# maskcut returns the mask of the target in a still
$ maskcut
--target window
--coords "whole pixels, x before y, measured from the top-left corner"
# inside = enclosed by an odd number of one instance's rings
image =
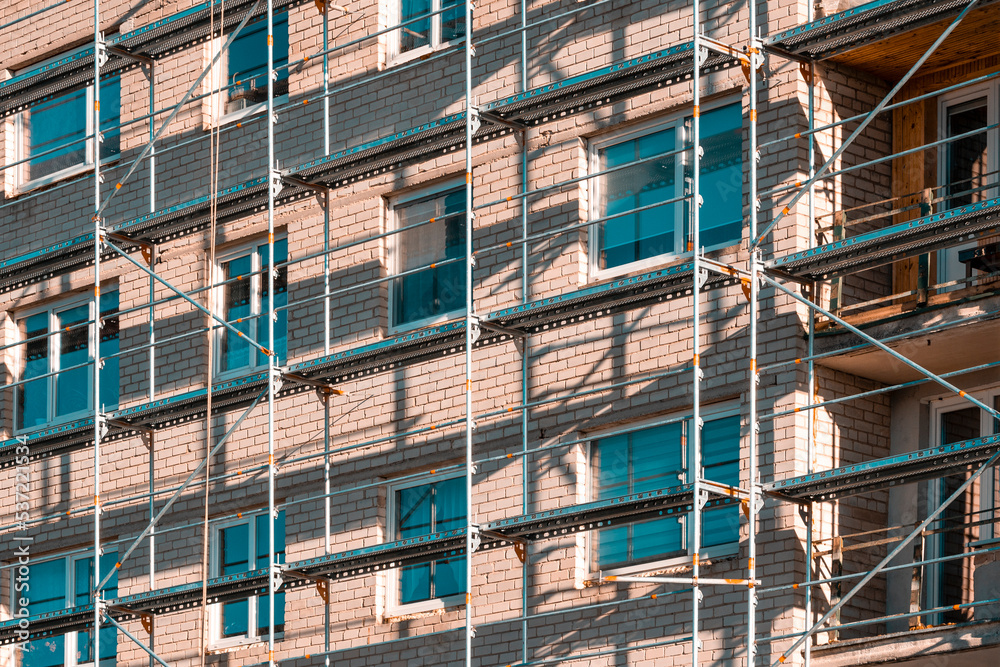
[[[390,512],[394,539],[403,539],[466,527],[466,498],[464,477],[453,477],[420,484],[401,484],[390,489],[391,507]],[[465,558],[459,556],[400,568],[394,586],[390,586],[391,594],[390,606],[397,608],[405,605],[410,612],[459,604],[465,591]]]
[[[391,209],[394,228],[400,231],[390,237],[390,272],[397,277],[390,282],[390,326],[411,328],[451,318],[465,311],[465,262],[459,261],[465,257],[465,233],[466,218],[464,189],[459,188],[398,202]]]
[[[998,495],[996,469],[986,471],[975,483],[948,506],[928,528],[930,534],[925,537],[925,557],[932,560],[965,553],[979,540],[989,540],[996,537],[991,519],[995,519]],[[932,409],[933,430],[930,446],[943,446],[1000,433],[1000,426],[984,411],[957,397],[947,397]],[[929,608],[967,603],[973,601],[972,559],[959,558],[925,566],[924,607]],[[956,491],[971,473],[967,472],[929,481],[926,488],[927,512],[931,511]],[[932,624],[967,622],[973,618],[973,609],[957,609],[928,616]],[[1000,389],[976,393],[978,398],[1000,410]]]
[[[93,168],[96,150],[93,135],[94,86],[90,85],[42,102],[20,112],[15,119],[15,161],[27,160],[18,167],[17,179],[19,190],[24,191]],[[102,81],[100,92],[100,157],[102,162],[117,158],[120,152],[120,76],[116,75]]]
[[[934,194],[946,197],[943,208],[948,209],[972,204],[996,196],[1000,163],[997,156],[1000,147],[997,129],[986,129],[1000,122],[998,99],[1000,92],[994,84],[943,96],[939,104],[939,134],[943,139],[981,131],[949,143],[941,148],[939,167],[939,179],[944,188]],[[959,259],[959,252],[976,247],[977,243],[973,242],[938,252],[937,282],[949,282],[967,277],[971,272]]]
[[[695,472],[688,466],[691,419],[677,422],[597,439],[591,443],[591,459],[594,501],[692,483]],[[591,545],[591,570],[598,571],[648,563],[686,554],[693,524],[688,516],[661,518],[602,529],[595,533]],[[738,414],[705,419],[701,440],[703,474],[705,479],[733,486],[739,485],[740,419]],[[706,509],[702,516],[702,546],[707,553],[722,552],[739,541],[739,507],[728,505]]]
[[[391,0],[390,23],[394,25],[407,24],[392,32],[392,42],[390,50],[393,57],[408,55],[414,57],[437,48],[452,41],[464,38],[465,32],[465,6],[458,0]],[[434,16],[426,16],[434,12]]]
[[[609,275],[651,266],[691,251],[693,242],[690,230],[690,205],[681,198],[691,192],[690,150],[675,154],[690,143],[691,117],[674,119],[651,128],[596,142],[592,151],[592,167],[597,173],[645,159],[650,160],[594,179],[594,204],[591,213],[595,222],[591,244],[591,269],[595,276]],[[701,115],[701,141],[704,151],[701,163],[701,192],[704,202],[701,208],[700,243],[707,250],[739,243],[742,232],[742,106],[737,103],[710,109]]]
[[[274,278],[274,305],[277,317],[274,322],[274,342],[268,339],[269,330],[267,318],[268,296],[268,245],[262,244],[225,255],[219,265],[220,273],[218,279],[225,282],[221,287],[222,317],[246,337],[240,337],[220,326],[218,330],[217,372],[221,374],[259,367],[267,364],[267,358],[249,343],[247,338],[278,354],[278,364],[287,361],[287,288],[287,267],[279,266]],[[287,239],[276,239],[274,243],[275,265],[287,262]]]
[[[16,320],[20,339],[26,343],[18,347],[21,359],[19,380],[23,382],[17,389],[17,430],[28,430],[87,414],[92,408],[92,371],[94,345],[91,339],[92,302],[82,299],[74,302],[64,303],[31,313]],[[99,404],[103,411],[117,409],[119,397],[119,359],[116,355],[119,351],[118,290],[103,292],[100,297],[100,318],[101,394]]]
[[[242,573],[259,569],[267,569],[269,565],[269,542],[268,514],[264,513],[218,524],[213,531],[212,569],[214,577]],[[262,595],[214,605],[212,612],[212,641],[215,648],[266,640],[269,626],[269,595]],[[279,511],[275,524],[275,562],[281,565],[285,563],[285,511]],[[275,594],[275,634],[284,632],[284,592]]]
[[[267,68],[267,16],[261,16],[248,22],[233,41],[225,57],[227,90],[224,120],[235,120],[260,110],[267,100],[268,73]],[[274,96],[279,103],[287,101],[288,87],[288,59],[289,47],[288,12],[273,13],[273,62],[278,77],[274,84]]]
[[[22,609],[20,602],[23,597],[30,602],[26,605],[29,614],[34,615],[93,603],[92,590],[94,586],[92,555],[80,555],[30,563],[26,589],[19,592],[12,589],[14,597],[11,608]],[[79,631],[57,636],[45,637],[24,643],[20,667],[52,667],[93,665],[94,659],[90,631]],[[115,627],[102,627],[100,631],[100,667],[115,667],[117,653],[117,636]],[[104,589],[104,600],[117,598],[117,551],[101,556],[102,577],[112,574]],[[12,576],[17,577],[16,570],[12,569]]]

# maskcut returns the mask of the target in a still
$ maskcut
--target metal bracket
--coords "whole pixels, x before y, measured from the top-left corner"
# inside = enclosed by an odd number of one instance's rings
[[[469,315],[469,326],[471,341],[473,345],[478,341],[481,335],[480,318],[475,315]]]
[[[470,106],[469,111],[469,119],[470,121],[472,134],[475,135],[479,130],[482,124],[479,108],[476,106]]]
[[[696,66],[700,69],[704,64],[708,58],[709,50],[704,46],[700,46],[696,54]],[[704,39],[702,35],[701,39]]]
[[[324,395],[339,395],[344,396],[349,395],[349,392],[337,388],[331,384],[296,374],[282,371],[281,375],[283,379],[296,383],[303,384],[315,387]]]
[[[520,122],[506,119],[495,113],[488,111],[479,111],[478,114],[481,119],[493,124],[503,126],[518,132],[522,132],[526,130],[527,126]]]
[[[283,387],[283,378],[284,372],[280,368],[274,367],[271,378],[274,393],[279,393]]]
[[[699,511],[703,509],[707,503],[708,499],[708,495],[705,491],[700,491],[695,499],[696,507]]]
[[[701,290],[707,282],[708,274],[707,269],[699,268],[696,278],[697,278],[697,286],[698,290]]]
[[[100,440],[103,440],[107,435],[109,431],[109,420],[103,413],[99,413],[97,418],[98,420],[98,431]]]
[[[315,584],[317,591],[324,603],[329,604],[329,583],[326,581],[317,581]]]
[[[285,182],[291,185],[305,188],[324,195],[329,192],[329,188],[321,184],[313,183],[304,179],[288,174],[283,174],[281,178]]]
[[[126,235],[115,232],[111,232],[105,230],[102,241],[106,242],[106,239],[112,239],[127,244],[135,245],[139,247],[142,255],[148,267],[152,268],[152,260],[154,249],[153,244],[145,241],[135,239]]]
[[[480,320],[479,324],[481,328],[510,336],[516,338],[522,338],[527,335],[523,331]]]
[[[106,41],[103,32],[99,34],[96,45],[96,51],[95,51],[98,67],[99,68],[103,67],[108,62],[108,51]]]
[[[274,563],[271,570],[271,586],[273,592],[278,592],[284,581],[282,576],[283,570],[281,565],[277,563]]]
[[[470,540],[471,552],[474,553],[478,551],[481,545],[481,535],[480,526],[477,524],[470,524]]]
[[[270,185],[273,197],[277,198],[284,186],[283,180],[283,176],[280,171],[271,170]]]

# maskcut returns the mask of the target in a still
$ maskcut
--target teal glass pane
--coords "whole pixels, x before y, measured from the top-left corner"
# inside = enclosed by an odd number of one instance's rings
[[[17,391],[18,428],[25,429],[43,425],[48,422],[49,388],[49,379],[43,378],[20,386]],[[25,380],[46,374],[49,369],[49,337],[25,344],[22,349],[24,353],[24,362],[20,379]],[[22,341],[48,333],[48,313],[39,313],[18,322]]]
[[[255,516],[256,564],[256,569],[267,568],[269,561],[269,550],[268,545],[269,539],[268,514]],[[275,561],[279,564],[285,564],[285,510],[280,510],[274,524]],[[258,636],[266,637],[269,629],[269,600],[267,594],[257,597],[257,606],[258,610],[257,621],[258,626],[257,631]],[[275,594],[275,632],[279,633],[284,631],[284,604],[285,594],[283,592]]]
[[[702,546],[708,547],[739,542],[739,524],[740,510],[737,504],[707,509],[702,515]]]
[[[21,667],[62,667],[65,662],[65,636],[58,636],[34,640],[25,644],[21,656]]]
[[[236,574],[251,570],[250,559],[250,546],[249,524],[242,523],[221,529],[219,533],[219,571],[221,575]],[[222,614],[222,636],[227,637],[244,635],[248,634],[249,604],[248,599],[223,603]]]
[[[676,251],[677,206],[670,204],[658,208],[653,205],[677,197],[675,156],[669,155],[660,160],[654,160],[601,177],[598,217],[603,219],[647,206],[655,207],[630,215],[622,215],[598,224],[598,259],[600,268],[606,269]],[[676,149],[676,133],[672,127],[634,139],[625,141],[599,150],[599,166],[602,171],[643,159],[672,152]]]
[[[101,82],[100,107],[100,123],[103,141],[100,145],[102,160],[112,159],[120,155],[120,98],[121,92],[120,75],[115,75]]]
[[[85,304],[56,314],[57,325],[60,331],[58,363],[60,370],[87,363],[90,357],[89,344],[89,325],[76,326],[89,320],[89,306]],[[90,365],[78,368],[60,371],[55,377],[56,417],[87,410],[90,391]],[[72,327],[68,332],[66,327]]]
[[[441,36],[442,42],[447,42],[465,37],[465,4],[459,0],[442,0],[442,9],[455,8],[441,13]]]
[[[703,113],[701,117],[701,142],[704,149],[704,155],[701,160],[700,190],[704,201],[700,215],[700,244],[706,248],[739,243],[742,235],[743,203],[742,132],[742,106],[737,103]]]
[[[120,350],[119,337],[119,295],[118,291],[105,292],[100,295],[100,306],[103,323],[100,333],[100,341],[99,352],[103,361],[103,366],[100,371],[100,402],[104,410],[110,410],[117,409],[119,401],[120,381],[120,358],[116,355]]]
[[[740,418],[737,414],[732,416],[705,422],[702,432],[701,446],[702,450],[702,461],[706,478],[710,480],[734,486],[739,486],[740,438]]]
[[[597,532],[597,558],[598,568],[606,568],[627,562],[629,558],[629,526],[625,525],[601,530]]]
[[[251,286],[252,258],[248,255],[223,263],[224,278],[227,282],[224,287],[224,319],[245,336],[250,336],[252,307],[251,298]],[[235,335],[229,330],[223,330],[221,338],[221,370],[226,371],[249,366],[251,348],[246,338]]]
[[[424,19],[411,22],[400,28],[399,39],[399,50],[401,54],[431,43],[431,18]],[[431,13],[431,0],[400,0],[400,11],[399,22],[403,23],[427,14]]]
[[[93,578],[93,558],[82,558],[74,561],[74,573],[73,582],[74,596],[73,605],[78,606],[87,605],[92,602],[92,590],[96,584]],[[112,575],[104,589],[104,599],[114,599],[117,595],[118,572],[116,566],[118,552],[108,552],[101,556],[101,580],[110,573]],[[117,632],[115,627],[102,627],[100,631],[100,652],[102,665],[114,665],[117,653]],[[77,664],[93,662],[93,648],[90,631],[79,631],[77,635],[77,649],[76,658]]]
[[[403,538],[466,527],[465,479],[460,477],[396,491],[398,537]],[[399,603],[406,604],[460,593],[465,591],[465,558],[453,559],[444,559],[430,563],[401,568],[399,578]]]
[[[29,565],[29,580],[28,581],[30,596],[25,596],[29,599],[28,610],[31,615],[55,611],[64,608],[67,596],[66,585],[66,563],[64,558]]]
[[[674,486],[681,483],[684,470],[683,461],[683,430],[680,422],[647,429],[629,434],[630,441],[631,479],[629,493],[639,493]]]
[[[257,320],[257,340],[262,341],[265,346],[277,353],[279,365],[288,361],[287,309],[276,310],[277,318],[274,322],[274,340],[270,341],[267,316],[269,296],[268,287],[268,245],[258,246],[259,265],[265,269],[260,278],[260,315]],[[273,303],[275,309],[284,308],[288,304],[287,283],[287,267],[280,265],[288,261],[287,238],[274,241],[274,255],[275,265],[279,267],[274,280],[275,293]],[[257,366],[267,365],[267,357],[257,351]]]
[[[249,22],[230,45],[228,55],[228,82],[231,86],[228,93],[227,113],[264,102],[267,98],[267,21],[265,16]],[[289,45],[287,12],[278,12],[273,15],[273,63],[279,78],[274,85],[276,95],[287,94],[288,62]]]
[[[83,88],[31,108],[22,114],[22,143],[25,158],[33,158],[23,166],[26,173],[24,181],[33,181],[86,163],[87,105],[87,89]]]
[[[413,272],[393,280],[393,326],[399,326],[465,309],[465,269],[463,261],[456,261],[431,268],[432,264],[465,258],[465,193],[463,188],[398,206],[394,211],[397,228],[404,230],[393,237],[394,250],[398,257],[396,273]]]
[[[679,553],[683,550],[683,526],[680,518],[668,517],[650,521],[635,523],[631,528],[632,532],[630,560],[636,562],[646,561]]]

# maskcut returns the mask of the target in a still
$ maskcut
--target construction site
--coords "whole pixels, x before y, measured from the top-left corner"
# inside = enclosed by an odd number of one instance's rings
[[[0,381],[0,527],[0,667],[443,665],[522,667],[532,665],[853,666],[969,667],[1000,664],[1000,96],[1000,3],[995,0],[675,0],[343,0],[6,0],[0,8]]]

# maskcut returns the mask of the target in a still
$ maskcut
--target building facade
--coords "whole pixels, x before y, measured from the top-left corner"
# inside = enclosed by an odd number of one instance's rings
[[[999,258],[1000,4],[962,2],[691,2],[359,0],[341,5],[284,0],[14,3],[0,9],[0,103],[4,190],[0,208],[0,340],[5,387],[0,396],[0,459],[6,484],[0,637],[5,664],[45,667],[103,664],[667,664],[990,664],[1000,652],[996,458],[1000,448]]]

